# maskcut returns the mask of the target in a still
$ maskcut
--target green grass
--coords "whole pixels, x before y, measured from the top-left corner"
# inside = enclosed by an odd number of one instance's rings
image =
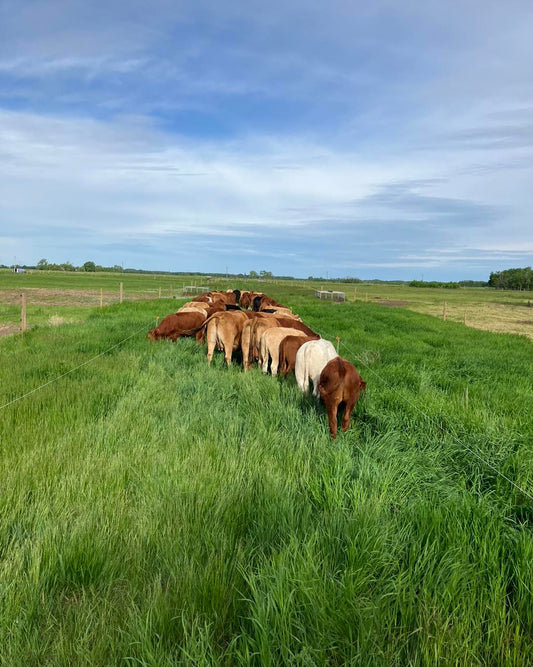
[[[519,486],[533,494],[533,402],[531,342],[518,337],[485,333],[404,310],[386,309],[372,303],[320,304],[297,289],[274,285],[267,293],[293,306],[306,322],[332,341],[339,335],[341,354],[354,362],[369,385],[348,432],[330,441],[324,408],[301,394],[293,381],[226,367],[219,353],[208,368],[204,349],[192,340],[151,344],[143,337],[163,305],[160,301],[123,304],[87,312],[84,324],[43,327],[0,341],[0,406],[0,430],[0,664],[87,665],[257,664],[334,665],[448,664],[521,665],[533,662],[533,549],[531,500],[469,451],[473,450]],[[53,381],[20,401],[16,398],[49,381]]]

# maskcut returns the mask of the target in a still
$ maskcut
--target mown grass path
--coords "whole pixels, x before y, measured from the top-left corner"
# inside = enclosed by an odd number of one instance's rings
[[[369,385],[350,430],[331,443],[324,409],[300,394],[292,377],[288,381],[224,366],[219,354],[208,368],[204,349],[191,340],[152,344],[143,338],[162,302],[127,303],[93,312],[83,324],[41,328],[0,341],[0,406],[80,365],[79,369],[0,410],[0,664],[100,665],[245,664],[269,665],[408,664],[526,664],[533,661],[533,512],[531,500],[461,445],[471,448],[529,494],[533,494],[533,362],[531,342],[513,336],[488,334],[411,312],[362,303],[337,305],[295,295],[289,302],[308,324],[332,340],[339,335],[342,355],[354,362]]]

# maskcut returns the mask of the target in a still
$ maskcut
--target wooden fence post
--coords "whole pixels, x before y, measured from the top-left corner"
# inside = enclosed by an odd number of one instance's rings
[[[447,317],[446,310],[446,301],[444,301],[443,308],[443,312],[442,317],[443,321],[446,321],[446,315]]]
[[[159,286],[159,293],[158,298],[161,299],[161,286]]]
[[[26,331],[27,329],[26,308],[26,294],[22,292],[21,297],[21,331]]]
[[[123,299],[123,284],[121,281],[120,284],[119,297],[119,301],[122,305]]]
[[[464,310],[463,321],[463,322],[466,327],[466,310]]]
[[[100,288],[100,308],[104,307],[103,306],[103,290],[104,289]]]
[[[336,342],[336,349],[338,355],[339,351],[340,337],[338,336],[335,338]]]
[[[173,291],[172,284],[170,284],[169,294],[171,299],[173,298]]]

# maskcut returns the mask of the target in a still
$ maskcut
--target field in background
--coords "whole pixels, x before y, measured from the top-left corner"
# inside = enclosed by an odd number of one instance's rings
[[[34,271],[23,274],[14,274],[5,270],[0,272],[0,336],[3,330],[13,332],[20,321],[20,296],[23,291],[27,294],[29,324],[51,324],[62,321],[83,322],[87,307],[99,306],[101,297],[104,306],[119,302],[119,284],[123,282],[123,299],[127,301],[145,299],[182,297],[185,285],[204,285],[212,289],[240,288],[279,293],[281,300],[297,295],[311,295],[315,289],[344,290],[348,301],[372,302],[391,307],[400,307],[442,318],[445,309],[447,320],[490,331],[523,335],[533,339],[533,292],[502,291],[485,288],[437,289],[409,287],[405,285],[361,283],[356,285],[336,282],[264,280],[238,280],[234,278],[213,278],[207,281],[203,275],[180,276],[103,273],[71,273]]]
[[[59,323],[0,340],[0,664],[107,665],[223,664],[227,665],[452,664],[520,665],[533,663],[533,476],[533,361],[530,341],[476,330],[400,308],[379,306],[377,300],[399,300],[398,293],[382,286],[358,286],[356,303],[337,304],[315,300],[306,284],[253,284],[291,307],[326,338],[340,337],[340,353],[355,363],[369,387],[356,407],[354,425],[332,443],[323,407],[300,395],[294,381],[225,367],[219,353],[208,368],[204,349],[191,340],[151,344],[144,334],[171,305],[168,300],[144,300],[105,307],[66,306],[83,324]],[[109,277],[108,293],[117,295],[117,275]],[[139,293],[147,288],[147,278],[136,278]],[[99,299],[98,275],[88,278]],[[134,285],[124,280],[125,299]]]

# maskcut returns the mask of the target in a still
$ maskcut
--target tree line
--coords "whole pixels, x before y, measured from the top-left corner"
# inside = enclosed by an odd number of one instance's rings
[[[521,290],[533,290],[533,271],[531,267],[526,267],[522,268],[514,268],[491,273],[488,281],[489,286],[498,289]]]

